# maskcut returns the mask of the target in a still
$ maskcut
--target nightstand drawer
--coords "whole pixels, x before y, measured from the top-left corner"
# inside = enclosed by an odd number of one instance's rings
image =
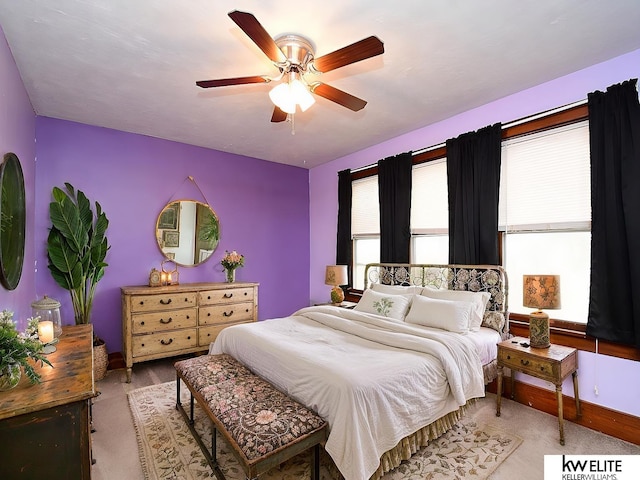
[[[543,359],[529,355],[516,351],[509,351],[500,349],[498,353],[499,360],[505,367],[538,377],[542,379],[554,382],[558,377],[558,371],[559,363],[551,362],[547,359]]]

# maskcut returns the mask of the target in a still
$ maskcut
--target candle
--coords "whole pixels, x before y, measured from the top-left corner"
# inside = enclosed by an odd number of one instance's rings
[[[167,276],[167,283],[168,285],[172,284],[172,277],[171,273],[168,273]]]
[[[54,337],[54,330],[52,321],[42,321],[38,323],[38,336],[41,342],[45,344],[53,341]]]
[[[166,285],[167,283],[167,277],[165,272],[162,272],[161,275],[161,283],[162,285]]]

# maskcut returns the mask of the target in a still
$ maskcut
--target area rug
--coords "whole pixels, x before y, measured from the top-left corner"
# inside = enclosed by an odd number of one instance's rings
[[[176,386],[174,381],[132,390],[128,396],[139,446],[139,454],[143,472],[147,480],[164,479],[180,479],[189,480],[215,477],[180,413],[175,407]],[[472,410],[454,428],[422,449],[394,470],[384,475],[383,480],[463,479],[470,478],[479,480],[486,479],[522,442],[520,438],[492,427],[474,422]],[[309,454],[302,454],[260,477],[265,480],[310,479]],[[218,457],[221,468],[228,480],[244,480],[244,473],[224,442],[218,441]],[[196,428],[206,443],[211,441],[209,422],[202,410],[195,405]],[[337,470],[324,451],[321,460],[321,479],[335,479]],[[186,387],[181,387],[182,402],[188,409],[189,393]]]

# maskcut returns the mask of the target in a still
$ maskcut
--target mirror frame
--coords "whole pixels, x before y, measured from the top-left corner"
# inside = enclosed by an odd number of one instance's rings
[[[216,249],[220,241],[220,222],[218,216],[211,206],[207,203],[191,199],[181,199],[168,202],[161,210],[157,218],[155,232],[155,236],[158,247],[160,251],[166,259],[178,265],[185,267],[194,267],[202,264],[211,258],[212,254]],[[194,262],[189,264],[181,262],[170,255],[171,252],[165,251],[163,243],[169,239],[172,241],[179,241],[179,236],[181,221],[181,208],[176,209],[175,205],[183,202],[188,202],[196,204],[196,212],[198,205],[208,209],[217,223],[217,231],[218,235],[210,254],[203,260],[195,263],[195,247],[194,250]],[[197,229],[197,219],[194,219]]]
[[[6,289],[13,290],[18,286],[22,273],[25,249],[26,210],[24,176],[19,159],[15,154],[10,152],[4,155],[3,162],[0,168],[0,281]]]

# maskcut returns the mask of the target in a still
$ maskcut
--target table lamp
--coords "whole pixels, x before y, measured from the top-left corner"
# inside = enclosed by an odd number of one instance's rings
[[[523,305],[526,307],[539,309],[530,314],[529,320],[530,340],[530,346],[534,348],[546,348],[550,346],[550,337],[549,316],[541,310],[544,309],[560,309],[560,279],[559,275],[523,275]]]
[[[326,267],[325,280],[325,284],[333,286],[331,293],[331,300],[332,304],[337,305],[341,304],[344,300],[344,292],[340,286],[348,284],[348,274],[346,265],[330,265]]]

